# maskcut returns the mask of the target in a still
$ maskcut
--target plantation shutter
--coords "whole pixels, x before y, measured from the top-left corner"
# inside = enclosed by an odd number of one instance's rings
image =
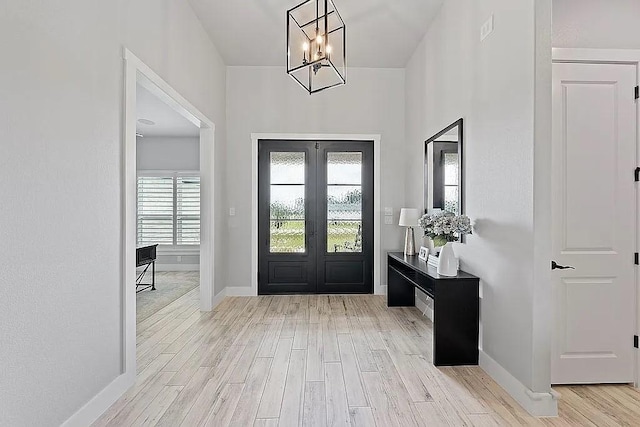
[[[176,181],[176,245],[198,245],[200,242],[200,178],[196,176],[177,176]]]
[[[160,177],[140,176],[137,182],[137,241],[139,246],[154,244],[173,244],[173,221],[174,217],[173,204],[173,177]]]

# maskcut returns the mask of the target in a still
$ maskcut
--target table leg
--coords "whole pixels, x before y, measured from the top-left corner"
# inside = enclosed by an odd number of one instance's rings
[[[156,290],[155,285],[155,259],[152,263],[152,286],[151,290]]]

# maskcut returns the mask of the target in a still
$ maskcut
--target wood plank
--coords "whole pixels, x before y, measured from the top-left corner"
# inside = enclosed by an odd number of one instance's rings
[[[360,324],[362,328],[370,348],[372,351],[379,350],[385,350],[386,347],[380,336],[379,331],[377,330],[373,321],[366,319],[360,319]]]
[[[170,427],[180,425],[187,414],[195,402],[198,396],[210,378],[210,368],[200,367],[180,392],[177,397],[167,409],[163,415],[159,420],[157,425]]]
[[[229,425],[231,426],[244,427],[253,424],[256,418],[256,414],[262,397],[268,374],[272,362],[272,358],[256,358],[247,378],[245,385]]]
[[[363,380],[369,401],[371,405],[373,417],[377,426],[399,426],[397,419],[392,418],[391,403],[386,393],[381,374],[378,372],[363,372],[362,374]]]
[[[359,322],[356,319],[351,321],[350,331],[351,329],[351,336],[359,366],[361,372],[377,372],[377,366],[374,359],[366,337]]]
[[[322,322],[323,352],[325,364],[327,362],[339,362],[340,358],[337,337],[337,333],[333,322],[330,318],[323,321]]]
[[[165,386],[151,403],[147,407],[134,422],[133,424],[137,426],[154,426],[163,415],[167,409],[176,398],[183,387],[177,386]]]
[[[166,385],[171,375],[167,373],[160,373],[148,384],[144,391],[140,393],[133,399],[111,420],[105,426],[114,426],[133,425],[134,421],[140,416],[151,402],[156,398]]]
[[[379,369],[386,393],[389,400],[391,411],[403,426],[411,426],[417,424],[415,419],[411,411],[410,403],[412,400],[387,351],[374,351],[373,354]]]
[[[235,411],[243,389],[245,384],[226,384],[222,390],[220,395],[212,409],[210,414],[205,422],[205,426],[212,427],[221,427],[229,425],[234,412]]]
[[[253,425],[255,427],[277,427],[278,425],[278,419],[276,418],[273,418],[269,419],[256,419]]]
[[[345,385],[341,363],[326,363],[325,368],[326,404],[327,426],[348,426],[350,421],[349,410]]]
[[[347,396],[349,406],[368,406],[368,402],[363,388],[360,376],[360,370],[357,363],[355,351],[352,343],[350,334],[338,334],[338,340],[340,356],[342,363],[343,373]]]
[[[286,381],[293,338],[287,338],[285,339],[280,339],[278,343],[264,391],[257,414],[257,418],[279,418]]]
[[[326,404],[326,394],[324,381],[314,381],[312,382],[306,382],[305,387],[302,424],[303,427],[323,427],[327,425],[327,420],[326,413],[327,409]]]
[[[296,326],[294,336],[293,346],[292,348],[297,350],[300,349],[306,349],[308,345],[309,322],[305,320],[296,320]]]
[[[349,333],[349,325],[346,312],[347,310],[346,305],[344,301],[344,296],[340,295],[330,295],[329,299],[331,310],[331,316],[337,333]]]
[[[381,332],[381,336],[387,348],[387,354],[390,356],[393,366],[398,373],[413,402],[423,402],[433,400],[425,384],[420,380],[411,364],[411,356],[406,353],[398,346],[398,342],[408,337],[396,335],[396,340],[392,337],[390,332]]]
[[[257,357],[274,357],[276,349],[281,330],[285,319],[274,319],[269,322],[263,340],[259,349]]]
[[[246,342],[244,350],[238,362],[233,368],[229,381],[231,383],[244,383],[247,375],[250,369],[254,359],[265,335],[266,325],[261,323],[259,323],[252,326],[253,332]]]
[[[297,427],[301,424],[303,408],[306,364],[306,350],[292,350],[287,375],[286,382],[279,419],[278,425],[284,427]]]
[[[210,379],[201,390],[190,409],[182,422],[182,425],[189,426],[201,425],[207,420],[215,403],[217,402],[222,392],[223,387],[220,381],[214,379]]]
[[[308,351],[306,373],[306,381],[324,381],[324,359],[323,338],[323,334],[321,326],[319,323],[311,323],[309,326]]]
[[[137,359],[137,363],[136,367],[138,374],[148,367],[160,354],[170,354],[165,351],[170,344],[166,343],[159,343],[149,351]]]
[[[458,405],[453,404],[454,399],[450,393],[441,387],[437,379],[442,373],[429,361],[424,356],[418,355],[414,355],[409,357],[411,358],[411,363],[415,370],[416,374],[425,385],[430,387],[430,393],[435,401],[442,407],[444,415],[447,419],[449,424],[454,425],[470,425],[471,423],[467,416],[465,411]]]
[[[282,338],[293,338],[295,333],[296,325],[297,322],[296,319],[288,315],[285,319],[283,323],[283,326],[279,337]]]
[[[372,409],[369,407],[357,407],[353,408],[350,408],[349,412],[350,414],[350,425],[354,427],[366,427],[375,426],[375,421],[373,415]]]
[[[164,374],[164,377],[159,377],[158,374],[162,368],[168,361],[171,355],[159,355],[157,359],[150,363],[148,367],[138,374],[133,388],[128,391],[105,412],[93,425],[100,427],[104,426],[115,417],[123,410],[132,405],[135,398],[141,393],[148,389],[154,381],[162,380],[171,378],[171,374]]]
[[[418,402],[410,404],[416,419],[421,427],[438,426],[443,426],[452,425],[447,419],[438,403],[434,402]]]

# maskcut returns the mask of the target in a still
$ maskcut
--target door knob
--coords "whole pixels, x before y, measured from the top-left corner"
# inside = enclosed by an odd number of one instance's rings
[[[575,269],[575,267],[571,266],[563,266],[558,264],[554,261],[552,261],[551,264],[551,269],[553,270],[558,269],[562,270],[571,269]]]

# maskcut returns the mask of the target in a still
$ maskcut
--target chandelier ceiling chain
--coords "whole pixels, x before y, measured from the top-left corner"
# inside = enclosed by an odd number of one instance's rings
[[[346,27],[332,0],[307,0],[287,11],[287,73],[310,94],[334,87],[346,84]]]

